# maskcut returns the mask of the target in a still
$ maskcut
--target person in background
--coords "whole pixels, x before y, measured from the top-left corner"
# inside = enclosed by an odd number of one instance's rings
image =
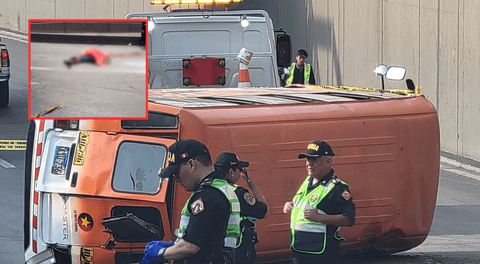
[[[341,226],[353,226],[355,219],[355,207],[349,185],[341,180],[334,174],[333,165],[333,160],[334,152],[328,143],[319,140],[309,144],[305,153],[299,154],[298,159],[306,158],[306,167],[308,175],[291,202],[285,203],[283,212],[291,215],[291,245],[294,264],[338,263],[340,251],[340,243],[343,239],[338,233]]]
[[[223,177],[221,171],[215,171],[209,151],[204,144],[196,140],[190,139],[184,139],[170,145],[168,155],[169,165],[158,175],[163,178],[171,177],[178,182],[187,191],[194,192],[187,201],[182,212],[181,219],[176,242],[153,241],[147,244],[141,264],[162,263],[174,260],[182,260],[186,263],[193,264],[229,264],[234,263],[234,250],[225,250],[224,245],[228,242],[234,248],[237,239],[240,235],[239,221],[240,205],[231,185]]]
[[[302,84],[309,85],[307,84],[314,85],[315,83],[315,77],[311,65],[305,62],[308,57],[308,53],[304,49],[300,49],[297,53],[296,58],[296,63],[292,63],[291,67],[288,68],[290,75],[285,82],[286,86],[293,84]]]
[[[69,69],[72,65],[84,62],[97,64],[99,66],[105,66],[110,63],[110,54],[106,52],[101,51],[95,48],[89,48],[81,53],[81,54],[70,58],[69,60],[65,60],[64,63]]]
[[[249,165],[249,161],[240,161],[235,153],[223,151],[216,158],[214,164],[216,170],[221,170],[225,178],[232,186],[239,200],[240,206],[240,225],[241,235],[235,250],[235,264],[252,264],[256,262],[256,254],[255,245],[258,241],[258,237],[255,231],[255,220],[266,218],[268,215],[268,209],[266,200],[256,185],[246,169]],[[252,192],[251,194],[246,188],[236,185],[241,178],[244,179],[248,187]]]
[[[146,39],[146,22],[143,22],[141,32],[141,36],[139,42],[139,44],[137,45],[145,47]]]

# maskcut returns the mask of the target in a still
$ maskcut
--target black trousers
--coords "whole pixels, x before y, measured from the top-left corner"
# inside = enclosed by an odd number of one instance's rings
[[[338,252],[328,252],[330,253],[325,253],[318,255],[310,255],[294,256],[293,259],[293,264],[324,264],[322,263],[329,264],[339,264],[339,256]]]

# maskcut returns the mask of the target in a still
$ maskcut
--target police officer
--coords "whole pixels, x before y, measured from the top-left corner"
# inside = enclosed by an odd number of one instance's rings
[[[240,224],[241,236],[237,243],[235,253],[236,257],[235,264],[239,264],[256,263],[256,257],[255,244],[259,241],[255,229],[255,220],[266,218],[268,215],[268,209],[266,200],[259,190],[246,169],[249,165],[249,161],[240,161],[235,153],[223,151],[216,158],[214,164],[216,170],[222,170],[225,178],[233,187],[236,194],[239,200],[240,206]],[[252,194],[246,189],[240,186],[236,185],[241,177],[243,177],[248,187],[252,192]]]
[[[307,85],[310,84],[315,85],[315,79],[313,71],[311,65],[305,62],[308,57],[307,53],[304,49],[300,49],[297,53],[296,58],[296,63],[292,63],[291,67],[288,68],[290,75],[285,82],[286,86],[293,84],[303,84]]]
[[[287,202],[284,206],[284,213],[291,214],[291,226],[292,232],[291,245],[294,263],[298,264],[315,263],[338,263],[338,258],[340,251],[340,242],[344,239],[338,235],[339,226],[350,226],[354,224],[355,212],[355,208],[349,185],[338,178],[334,173],[332,166],[332,162],[334,154],[329,144],[323,141],[316,141],[308,145],[306,152],[299,154],[298,159],[306,158],[306,167],[308,175],[295,196],[292,202]]]
[[[224,248],[225,243],[234,246],[240,234],[239,223],[240,206],[233,189],[223,177],[222,172],[214,170],[209,150],[201,142],[191,139],[185,139],[177,142],[170,146],[168,155],[169,165],[158,175],[163,178],[172,176],[187,191],[193,191],[182,212],[181,221],[178,233],[178,239],[175,243],[159,241],[153,241],[147,244],[141,264],[167,262],[173,260],[182,260],[186,263],[195,264],[229,264],[234,262],[234,250],[229,251]]]

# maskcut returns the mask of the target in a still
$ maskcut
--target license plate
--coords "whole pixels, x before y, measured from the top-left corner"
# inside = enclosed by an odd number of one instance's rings
[[[69,152],[69,147],[57,146],[55,152],[54,160],[52,168],[52,173],[54,174],[61,175],[65,175],[65,171],[68,160]]]

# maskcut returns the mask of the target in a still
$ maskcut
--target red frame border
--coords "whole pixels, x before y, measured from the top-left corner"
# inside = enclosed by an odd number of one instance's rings
[[[149,80],[148,71],[148,40],[149,36],[148,31],[148,19],[29,19],[28,22],[28,119],[31,120],[69,120],[73,119],[84,120],[117,120],[121,119],[126,120],[144,120],[148,119],[148,84]],[[145,117],[35,117],[31,115],[31,109],[30,105],[31,95],[31,22],[123,22],[146,22],[146,27],[145,54]]]

